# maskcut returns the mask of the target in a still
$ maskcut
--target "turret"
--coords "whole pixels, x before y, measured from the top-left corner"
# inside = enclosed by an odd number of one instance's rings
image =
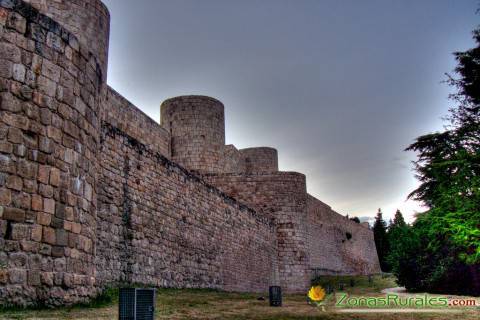
[[[278,154],[276,149],[268,147],[258,147],[254,148],[248,148],[239,150],[245,164],[245,172],[248,174],[263,173],[267,173],[278,172]]]
[[[107,9],[99,0],[74,1],[70,0],[10,0],[0,2],[0,28],[5,31],[0,40],[0,82],[3,88],[0,98],[0,176],[9,180],[0,184],[0,239],[8,269],[3,271],[0,289],[0,304],[33,305],[39,303],[49,305],[65,305],[86,301],[98,292],[95,280],[95,258],[97,199],[96,183],[100,137],[100,92],[105,83],[107,67],[109,16]]]
[[[171,144],[172,160],[192,171],[199,173],[221,173],[223,170],[223,163],[222,159],[225,142],[225,128],[224,107],[222,103],[214,98],[203,96],[181,96],[165,100],[161,106],[161,125],[171,133]]]
[[[110,24],[110,15],[106,6],[99,0],[84,0],[80,1],[66,0],[24,0],[24,2],[29,3],[43,14],[51,18],[77,37],[79,43],[85,44],[85,53],[91,52],[98,60],[99,65],[102,72],[102,79],[106,82],[107,74],[108,59]]]

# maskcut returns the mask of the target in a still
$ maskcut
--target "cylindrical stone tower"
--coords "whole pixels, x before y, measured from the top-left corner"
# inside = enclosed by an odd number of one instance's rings
[[[267,173],[278,172],[278,153],[276,149],[269,147],[257,147],[253,148],[248,148],[239,150],[245,164],[245,170],[247,174],[258,173]]]
[[[52,0],[30,1],[34,6],[19,0],[0,1],[0,28],[4,31],[0,38],[0,247],[0,304],[29,305],[65,305],[86,301],[98,292],[95,283],[96,189],[97,156],[100,133],[99,106],[101,88],[105,85],[108,44],[108,13],[100,0]]]
[[[180,164],[191,171],[202,174],[207,173],[221,173],[223,169],[222,156],[225,143],[225,130],[224,107],[220,101],[206,96],[181,96],[165,100],[161,106],[161,125],[171,133],[171,141],[172,160]]]
[[[24,2],[29,3],[36,8],[42,13],[59,23],[78,38],[79,42],[85,45],[85,49],[91,52],[98,60],[102,73],[102,79],[106,82],[107,73],[110,26],[110,15],[106,6],[99,0],[24,0]]]

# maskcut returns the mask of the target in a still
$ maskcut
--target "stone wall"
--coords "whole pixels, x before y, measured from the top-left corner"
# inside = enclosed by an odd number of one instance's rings
[[[326,205],[306,193],[305,175],[298,173],[278,171],[277,151],[271,148],[254,148],[239,150],[232,145],[225,146],[224,107],[217,99],[201,96],[187,96],[170,99],[162,104],[162,128],[105,83],[108,48],[109,13],[99,0],[28,0],[0,0],[0,304],[31,305],[38,303],[52,306],[85,302],[108,284],[127,282],[153,286],[214,288],[236,291],[265,291],[271,284],[281,284],[286,292],[303,291],[308,288],[313,271],[344,273],[370,273],[379,271],[372,231],[335,213]]]
[[[308,195],[307,200],[307,228],[310,262],[310,267],[313,275],[336,274],[373,274],[381,272],[380,267],[373,237],[373,232],[366,226],[350,220],[346,217],[339,214],[334,211],[327,205],[310,195]]]
[[[113,126],[104,123],[102,137],[101,162],[101,175],[98,186],[98,236],[96,261],[98,281],[102,283],[127,282],[167,287],[182,287],[213,288],[238,291],[265,291],[274,281],[273,277],[276,264],[276,246],[273,221],[220,192],[189,172]]]
[[[106,122],[118,128],[122,131],[144,144],[168,158],[171,156],[170,147],[171,138],[169,132],[152,119],[113,89],[107,85],[102,93],[101,106],[101,119]]]
[[[205,180],[229,195],[244,202],[266,216],[273,218],[276,226],[276,236],[278,244],[278,259],[279,281],[286,292],[302,292],[308,288],[310,284],[308,253],[306,217],[307,203],[306,182],[303,174],[292,172],[277,172],[279,173],[247,175],[243,174],[227,174],[219,175],[211,174],[203,176]]]
[[[324,274],[372,274],[379,273],[380,269],[372,231],[362,224],[358,224],[335,212],[327,205],[307,193],[305,185],[305,177],[299,173],[281,172],[267,174],[211,174],[203,176],[205,180],[231,196],[244,202],[266,215],[273,218],[277,227],[278,255],[278,263],[280,282],[287,292],[300,291],[307,289],[311,278]]]
[[[0,296],[3,302],[19,304],[31,304],[38,301],[52,305],[84,301],[96,293],[94,260],[96,236],[96,200],[95,177],[97,169],[97,155],[99,139],[98,98],[102,81],[100,64],[95,55],[79,42],[76,36],[57,23],[22,1],[0,0],[0,234]]]

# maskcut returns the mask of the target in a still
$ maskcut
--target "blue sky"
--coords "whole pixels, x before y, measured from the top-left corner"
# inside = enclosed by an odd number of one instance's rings
[[[470,33],[480,20],[475,12],[479,5],[478,0],[261,0],[159,0],[103,0],[112,15],[108,83],[155,120],[159,121],[159,105],[165,98],[185,94],[204,94],[220,99],[226,106],[226,140],[240,148],[259,146],[272,146],[278,149],[280,170],[306,173],[308,191],[341,213],[353,216],[374,216],[378,207],[382,208],[387,220],[399,207],[409,220],[422,207],[405,197],[417,186],[411,163],[415,155],[403,151],[418,135],[443,129],[441,118],[447,114],[449,87],[441,81],[456,66],[451,52],[464,50],[474,46]]]

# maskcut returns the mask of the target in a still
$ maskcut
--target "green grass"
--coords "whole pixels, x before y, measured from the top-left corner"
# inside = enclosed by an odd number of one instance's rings
[[[288,320],[313,319],[338,320],[354,319],[381,320],[422,319],[447,320],[479,319],[480,311],[466,311],[460,314],[342,314],[333,312],[335,308],[330,308],[329,312],[323,313],[317,308],[307,303],[306,293],[302,294],[285,295],[283,307],[277,308],[270,307],[268,303],[268,294],[230,293],[215,290],[195,289],[157,289],[156,319],[180,320],[185,319],[214,319],[223,320],[244,319],[267,320],[279,319]],[[0,311],[0,319],[118,319],[118,290],[110,289],[100,297],[87,306],[77,306],[69,308],[34,310],[6,310]],[[323,283],[328,282],[333,285],[343,282],[347,283],[344,291],[354,295],[381,295],[380,291],[385,288],[396,286],[393,278],[376,276],[370,284],[367,277],[355,277],[355,287],[349,287],[349,277],[324,277],[316,280]],[[262,295],[266,300],[257,300]]]

